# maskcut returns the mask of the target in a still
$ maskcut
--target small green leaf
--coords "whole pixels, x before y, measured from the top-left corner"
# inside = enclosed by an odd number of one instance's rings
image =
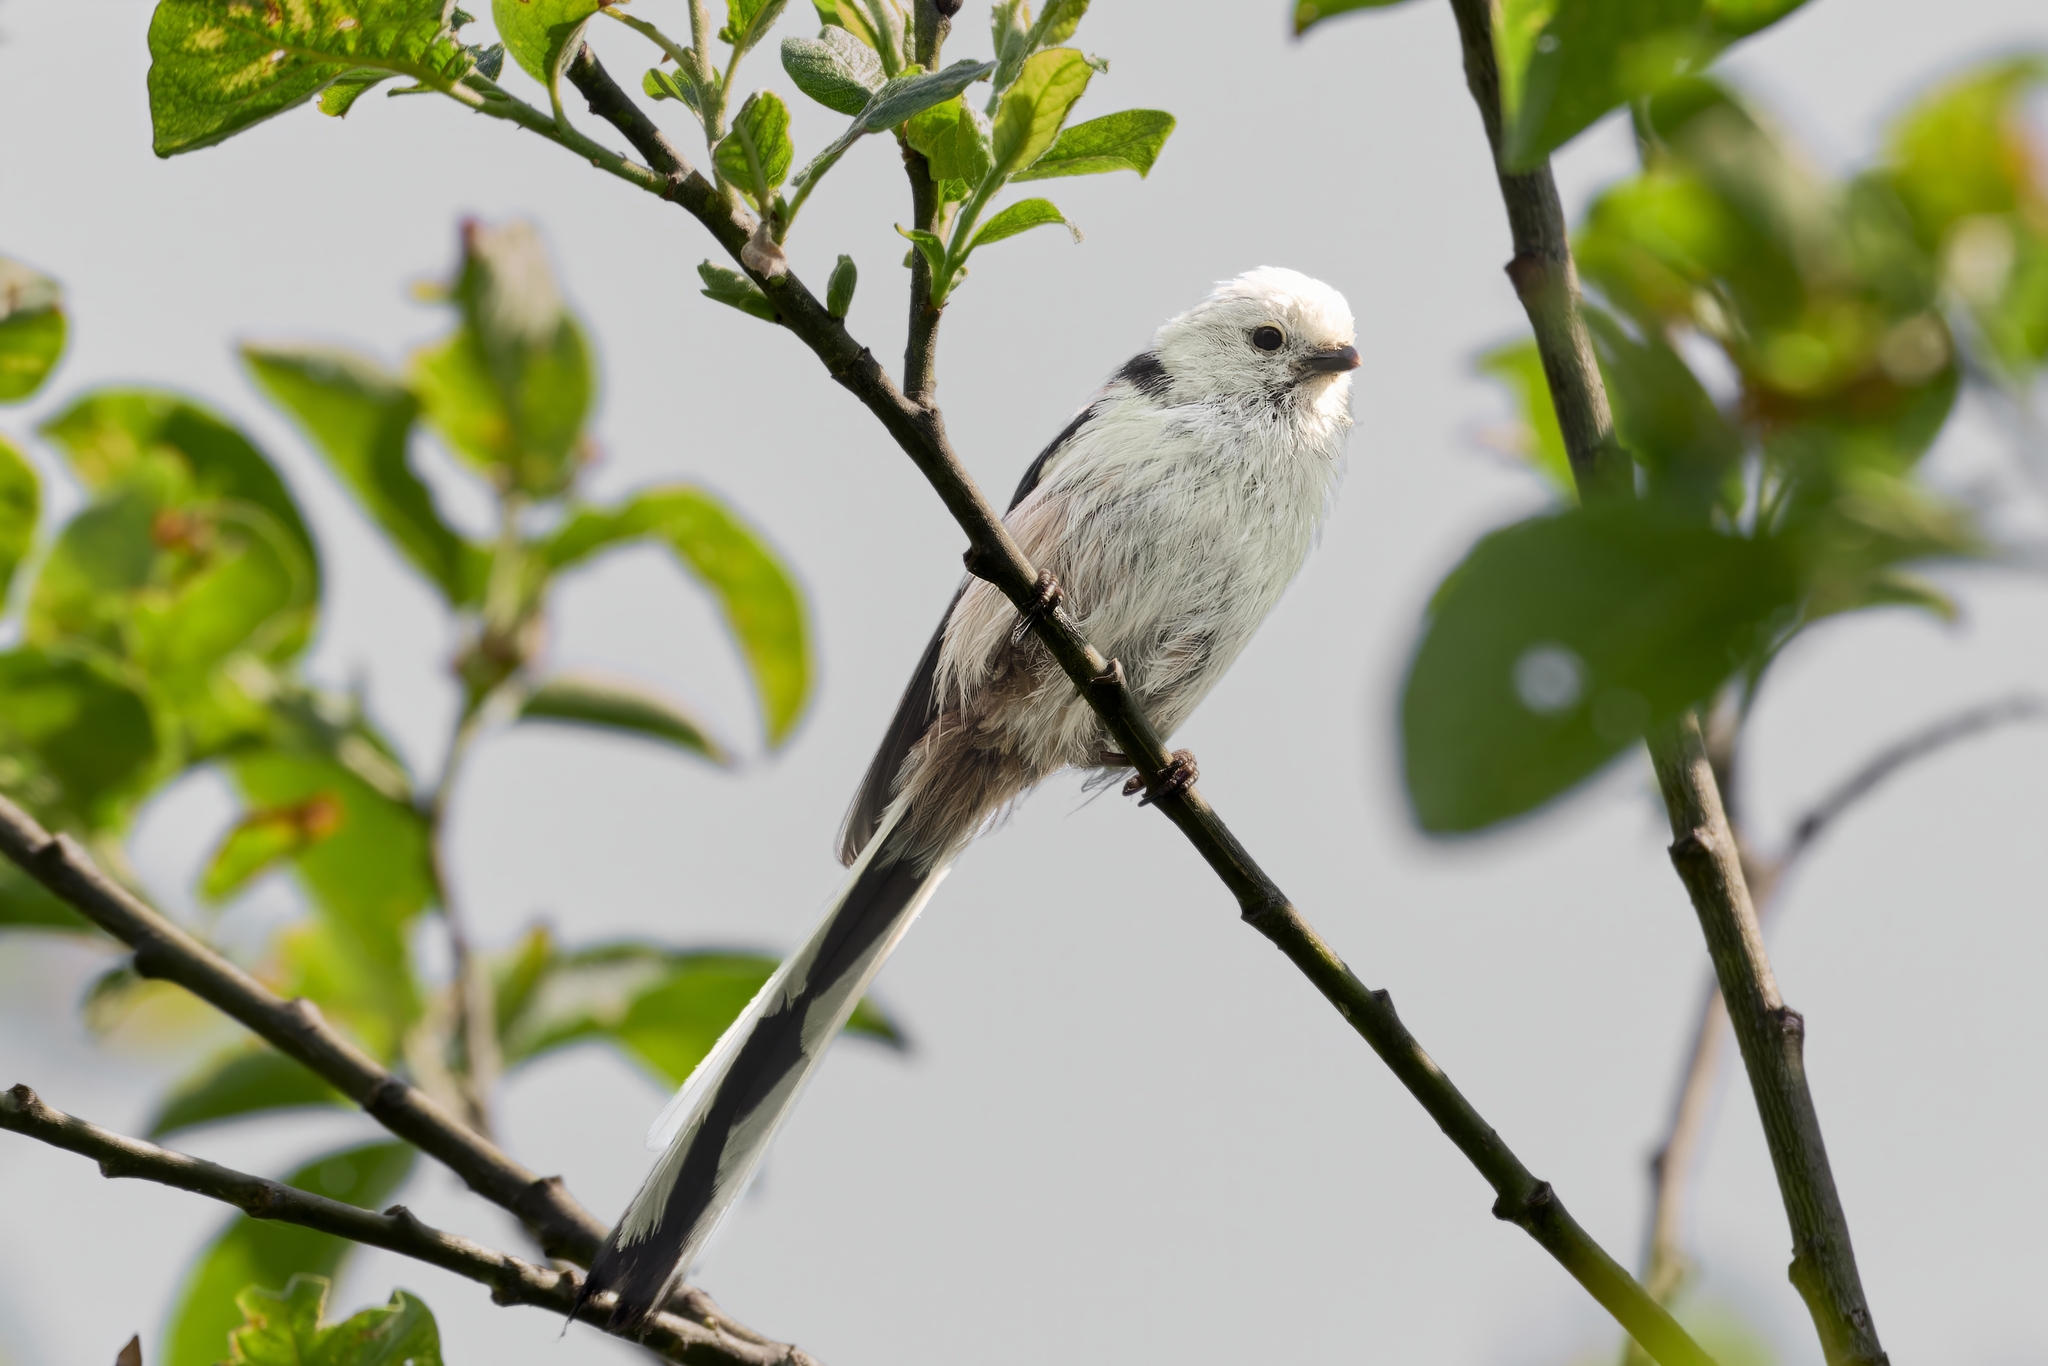
[[[855,294],[858,275],[856,264],[850,256],[842,254],[838,258],[828,282],[826,305],[829,314],[835,318],[844,320]]]
[[[334,348],[243,345],[242,354],[260,388],[297,420],[364,509],[404,556],[456,605],[468,605],[480,596],[486,571],[484,552],[469,545],[443,522],[428,491],[409,465],[409,435],[420,405],[409,391],[372,361]]]
[[[297,1275],[336,1276],[356,1245],[336,1236],[293,1225],[236,1215],[187,1273],[171,1315],[159,1356],[160,1366],[216,1366],[229,1355],[229,1334],[248,1321],[234,1301],[249,1287],[283,1288]],[[381,1208],[410,1174],[417,1153],[407,1144],[385,1141],[319,1156],[284,1179],[287,1185],[365,1208]]]
[[[1653,726],[1708,697],[1787,626],[1801,589],[1793,558],[1779,542],[1728,537],[1672,518],[1652,504],[1630,502],[1531,519],[1484,537],[1439,588],[1403,688],[1402,725],[1406,786],[1421,828],[1436,835],[1475,831],[1535,809],[1583,781]]]
[[[1012,204],[988,220],[977,232],[970,246],[970,251],[1021,233],[1036,226],[1058,223],[1068,227],[1077,243],[1082,236],[1050,201],[1034,197]]]
[[[344,808],[338,796],[324,791],[288,806],[250,812],[227,833],[201,877],[200,893],[208,901],[218,903],[233,896],[255,878],[337,833],[344,818]]]
[[[181,1131],[226,1120],[289,1109],[346,1107],[349,1103],[344,1096],[299,1063],[264,1045],[237,1046],[210,1058],[175,1084],[160,1102],[144,1134],[154,1142]]]
[[[1298,37],[1319,22],[1345,14],[1368,9],[1389,8],[1404,0],[1297,0],[1293,15],[1294,32]]]
[[[782,66],[801,92],[828,108],[848,116],[859,115],[885,80],[880,61],[873,49],[842,28],[828,26],[817,39],[790,37],[781,41]]]
[[[53,280],[12,259],[0,255],[0,403],[18,402],[32,396],[42,385],[62,354],[68,332],[60,286]]]
[[[992,163],[991,134],[987,120],[960,98],[956,98],[916,114],[904,124],[904,137],[911,147],[926,157],[931,178],[937,183],[953,182],[960,192],[955,198],[964,198],[967,191],[985,180]]]
[[[896,230],[913,244],[914,249],[922,254],[930,270],[935,283],[943,281],[945,276],[946,246],[944,241],[931,232],[919,229],[905,229],[899,225]],[[909,266],[909,257],[904,263]]]
[[[619,942],[563,953],[552,950],[503,1026],[502,1050],[508,1065],[518,1065],[580,1041],[596,1038],[611,1041],[668,1087],[679,1086],[776,969],[779,960],[767,955],[679,951],[641,942]],[[863,1000],[849,1021],[847,1031],[903,1048],[905,1040],[901,1029],[870,1000]]]
[[[493,20],[506,49],[522,69],[549,91],[552,99],[557,94],[562,70],[581,47],[584,28],[600,7],[599,0],[492,0]]]
[[[752,49],[767,35],[786,7],[788,0],[728,0],[728,18],[718,37],[735,48],[734,59]]]
[[[1577,501],[1576,485],[1538,348],[1532,339],[1503,345],[1478,357],[1477,368],[1506,386],[1516,398],[1524,428],[1519,453],[1568,501]]]
[[[1089,7],[1089,0],[1046,0],[1032,35],[1039,45],[1049,47],[1064,43],[1071,38]]]
[[[863,132],[878,132],[895,127],[917,113],[955,97],[975,82],[987,78],[995,69],[994,63],[963,60],[934,73],[910,72],[889,81],[878,90],[857,119],[856,127]]]
[[[334,117],[344,117],[361,96],[376,85],[390,78],[390,73],[371,69],[347,74],[321,92],[316,105],[322,113]]]
[[[40,510],[40,482],[24,454],[4,436],[0,436],[0,605],[4,605],[15,572],[32,548]]]
[[[148,788],[159,761],[157,720],[144,696],[112,667],[96,658],[26,646],[0,653],[0,787],[52,824],[79,832],[118,827],[130,805]]]
[[[517,716],[521,721],[549,721],[588,726],[662,741],[723,765],[731,759],[703,725],[675,702],[649,690],[627,682],[582,674],[558,674],[544,681],[525,697]]]
[[[836,29],[846,32],[872,51],[880,52],[882,45],[877,36],[876,29],[861,0],[812,0],[821,23],[827,30]]]
[[[1027,57],[1015,81],[1003,94],[992,124],[994,174],[1007,177],[1030,165],[1051,147],[1073,105],[1084,92],[1095,71],[1086,56],[1074,49],[1052,48]]]
[[[432,89],[448,89],[470,69],[473,60],[446,24],[446,0],[296,0],[288,5],[240,0],[159,0],[147,35],[152,61],[148,81],[155,154],[165,157],[210,146],[308,100],[340,78],[367,67],[410,78]]]
[[[2028,94],[2048,82],[2048,56],[2032,55],[2001,59],[1974,69],[1921,97],[1891,127],[1886,138],[1887,179],[1912,214],[1923,247],[1939,250],[1950,231],[1965,219],[2000,216],[2027,208],[2044,196],[2023,111]]]
[[[235,1297],[245,1321],[231,1335],[232,1351],[227,1366],[442,1366],[438,1329],[427,1306],[403,1290],[394,1291],[389,1304],[360,1311],[342,1323],[328,1326],[321,1323],[330,1282],[324,1276],[294,1276],[281,1293],[253,1286]]]
[[[1129,110],[1111,114],[1065,129],[1041,157],[1010,178],[1016,182],[1063,176],[1098,174],[1127,168],[1146,176],[1176,124],[1174,117],[1164,111]]]
[[[762,213],[772,208],[774,194],[786,180],[795,151],[788,135],[789,117],[787,107],[773,92],[763,90],[748,97],[733,121],[731,131],[716,145],[712,158],[720,178],[737,189]]]
[[[644,491],[614,509],[579,509],[542,550],[551,566],[558,570],[607,548],[634,540],[656,539],[666,544],[717,600],[750,669],[769,744],[775,747],[787,739],[807,700],[812,676],[804,605],[793,576],[765,542],[724,503],[703,489],[674,486]]]
[[[706,260],[697,269],[705,285],[704,296],[771,323],[780,323],[780,318],[764,292],[748,277],[742,273]]]

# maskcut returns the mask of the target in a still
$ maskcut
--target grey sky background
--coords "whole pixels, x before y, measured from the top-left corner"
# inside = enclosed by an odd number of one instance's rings
[[[1586,1225],[1626,1262],[1638,1259],[1644,1171],[1707,970],[1643,762],[1631,760],[1555,811],[1483,841],[1436,845],[1413,833],[1399,793],[1393,704],[1422,603],[1474,535],[1542,504],[1535,479],[1484,447],[1509,410],[1470,359],[1525,326],[1503,274],[1508,240],[1446,6],[1423,1],[1289,40],[1282,3],[1097,3],[1079,44],[1113,59],[1080,108],[1166,107],[1181,125],[1149,181],[1111,175],[1049,187],[1088,238],[1036,233],[983,254],[945,321],[940,388],[952,433],[983,487],[998,495],[1098,382],[1214,280],[1265,262],[1309,271],[1345,291],[1361,323],[1350,474],[1319,551],[1252,649],[1178,737],[1201,756],[1205,791],[1308,915]],[[574,943],[627,934],[780,949],[797,942],[838,884],[832,832],[958,571],[961,536],[909,464],[792,339],[697,295],[708,240],[688,219],[540,142],[436,100],[365,98],[344,124],[302,109],[218,148],[164,163],[149,155],[141,0],[9,0],[0,13],[0,248],[63,279],[75,342],[47,397],[0,417],[18,435],[90,384],[148,381],[198,394],[253,432],[289,474],[320,536],[331,589],[311,671],[331,686],[355,682],[419,771],[432,772],[453,708],[449,622],[235,365],[236,338],[326,338],[396,360],[444,326],[406,287],[448,271],[459,216],[536,219],[604,359],[597,493],[692,477],[724,492],[789,556],[809,591],[822,678],[810,715],[786,752],[730,777],[645,746],[540,730],[487,738],[455,802],[454,877],[483,938],[500,944],[541,918]],[[1610,1350],[1606,1320],[1532,1242],[1489,1216],[1490,1192],[1347,1027],[1258,935],[1166,821],[1055,781],[964,859],[877,988],[917,1040],[908,1058],[856,1043],[837,1049],[701,1276],[731,1312],[840,1366],[1313,1360],[1544,1366]],[[2039,1303],[2048,1182],[2039,1159],[2048,942],[2039,871],[2048,727],[1954,748],[1860,807],[1790,885],[1773,953],[1788,1000],[1807,1014],[1813,1083],[1880,1330],[1898,1362],[2048,1363]],[[1956,706],[2048,682],[2048,592],[2038,580],[1980,570],[1947,576],[1967,608],[1960,625],[1878,613],[1812,631],[1772,673],[1743,788],[1765,839],[1879,744]],[[103,1182],[83,1160],[12,1138],[0,1144],[0,1361],[103,1363],[134,1330],[152,1345],[190,1254],[223,1223],[222,1209],[162,1188]],[[2038,0],[1819,0],[1727,64],[1829,166],[1861,160],[1911,90],[1970,59],[2048,39]],[[709,606],[655,554],[633,552],[573,575],[558,595],[552,659],[627,672],[693,699],[739,737],[755,727],[745,683]],[[59,1107],[132,1130],[171,1073],[168,1015],[104,1048],[87,1041],[71,1007],[103,955],[16,937],[0,941],[0,1085],[26,1081]],[[1690,1225],[1706,1302],[1743,1315],[1796,1364],[1820,1360],[1785,1271],[1789,1241],[1752,1103],[1725,1087]],[[513,1080],[501,1104],[507,1146],[610,1219],[638,1184],[657,1088],[605,1051],[562,1054]],[[792,240],[796,268],[817,279],[844,250],[863,271],[850,325],[890,363],[900,354],[904,196],[889,146],[870,138],[824,183]],[[430,1301],[457,1362],[628,1362],[633,1353],[420,1265],[366,1254],[340,1286],[340,1309],[408,1288]],[[137,868],[178,909],[234,805],[220,781],[197,777],[153,805],[132,842]],[[321,1115],[189,1135],[189,1150],[270,1173],[375,1130],[362,1116]],[[1931,460],[1945,487],[2005,499],[2016,523],[2042,523],[2013,480],[2010,436],[1974,404]],[[403,1198],[428,1221],[513,1247],[508,1221],[424,1167]],[[1610,120],[1560,160],[1571,205],[1632,164],[1625,131]],[[247,934],[291,911],[289,884],[272,879],[230,917]],[[628,32],[599,25],[599,49],[621,76],[650,63]],[[795,99],[798,149],[821,145],[837,118]],[[436,464],[447,513],[474,523],[482,503]],[[986,52],[985,3],[972,0],[954,52]],[[742,84],[788,86],[765,48]],[[676,0],[643,0],[649,17],[684,28]],[[77,501],[40,451],[59,514]]]

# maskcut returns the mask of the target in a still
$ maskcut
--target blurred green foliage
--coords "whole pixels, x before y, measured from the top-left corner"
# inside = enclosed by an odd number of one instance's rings
[[[228,1366],[442,1366],[438,1328],[431,1313],[421,1301],[403,1291],[395,1291],[388,1305],[365,1309],[336,1325],[323,1322],[329,1279],[318,1275],[297,1275],[279,1292],[253,1287],[239,1294],[235,1303],[244,1318],[232,1333]]]
[[[776,958],[635,941],[566,949],[544,928],[474,964],[467,990],[498,993],[481,1015],[499,1037],[471,1040],[459,984],[425,977],[413,959],[422,918],[449,910],[439,871],[442,809],[476,734],[491,725],[568,725],[640,739],[733,768],[733,734],[647,686],[549,667],[540,655],[550,590],[564,573],[633,543],[658,545],[719,607],[757,699],[762,746],[785,744],[804,712],[814,674],[806,612],[794,576],[767,541],[714,493],[687,483],[649,488],[607,505],[583,496],[598,383],[593,350],[530,226],[464,224],[454,276],[428,293],[448,309],[450,328],[395,372],[367,355],[329,347],[247,345],[242,352],[255,383],[295,420],[368,520],[454,614],[461,703],[444,769],[424,783],[352,698],[317,687],[300,669],[322,606],[322,559],[295,496],[266,454],[231,422],[183,395],[131,388],[91,390],[59,406],[38,431],[86,497],[35,556],[40,483],[22,451],[0,439],[0,575],[35,564],[16,594],[20,643],[0,652],[0,790],[128,876],[120,845],[141,805],[179,776],[205,766],[229,776],[244,807],[207,862],[197,888],[204,907],[226,906],[271,873],[289,872],[307,906],[243,961],[281,995],[306,997],[380,1059],[482,1123],[482,1098],[501,1074],[580,1042],[615,1047],[663,1087],[677,1085],[772,972]],[[399,1341],[417,1360],[436,1360],[431,1319],[416,1302],[321,1328],[314,1277],[337,1275],[352,1245],[305,1229],[236,1218],[192,1266],[165,1333],[171,1366],[219,1362],[235,1329],[235,1361],[378,1361],[373,1345]],[[345,1101],[322,1082],[262,1044],[191,1034],[189,1066],[157,1104],[151,1136]],[[377,1206],[406,1179],[416,1154],[390,1142],[322,1156],[287,1181],[350,1203]],[[494,535],[474,541],[446,521],[415,462],[428,435],[453,457],[454,476],[479,479],[499,512]],[[146,1018],[159,1046],[177,1046],[151,1005],[169,990],[120,963],[96,981],[84,1005],[100,1033]],[[9,864],[0,871],[0,928],[91,934],[84,922]],[[26,268],[2,261],[19,316],[44,319],[28,399],[48,377],[63,335],[61,291]],[[850,1029],[900,1046],[897,1027],[865,1002]]]

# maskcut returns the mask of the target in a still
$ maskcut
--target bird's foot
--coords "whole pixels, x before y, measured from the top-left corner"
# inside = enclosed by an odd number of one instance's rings
[[[1038,620],[1059,607],[1063,601],[1064,592],[1056,577],[1050,570],[1042,569],[1038,574],[1033,596],[1020,612],[1019,619],[1011,635],[1012,646],[1020,644]]]
[[[1144,789],[1146,795],[1138,802],[1141,807],[1182,795],[1194,786],[1199,776],[1196,759],[1188,749],[1174,751],[1156,783],[1148,785],[1142,774],[1135,775],[1127,781],[1122,791],[1125,796],[1133,795]]]

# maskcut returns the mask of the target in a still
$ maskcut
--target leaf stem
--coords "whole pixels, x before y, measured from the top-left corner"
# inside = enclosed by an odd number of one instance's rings
[[[969,571],[997,585],[1032,622],[1035,634],[1094,709],[1117,746],[1149,784],[1156,786],[1173,761],[1124,682],[1122,668],[1093,649],[1063,609],[1033,612],[1038,575],[952,448],[936,404],[914,402],[893,384],[869,349],[859,344],[792,271],[769,277],[747,269],[741,254],[754,228],[701,173],[694,172],[586,47],[567,70],[595,115],[611,123],[665,178],[665,195],[699,220],[766,294],[784,325],[816,354],[830,375],[864,404],[917,466],[967,535]],[[1494,1188],[1496,1216],[1524,1229],[1665,1366],[1711,1366],[1711,1360],[1671,1317],[1569,1215],[1548,1184],[1533,1176],[1402,1025],[1386,994],[1368,989],[1302,918],[1271,878],[1259,867],[1195,787],[1154,803],[1192,843],[1237,900],[1244,921],[1278,945],[1382,1059]]]

